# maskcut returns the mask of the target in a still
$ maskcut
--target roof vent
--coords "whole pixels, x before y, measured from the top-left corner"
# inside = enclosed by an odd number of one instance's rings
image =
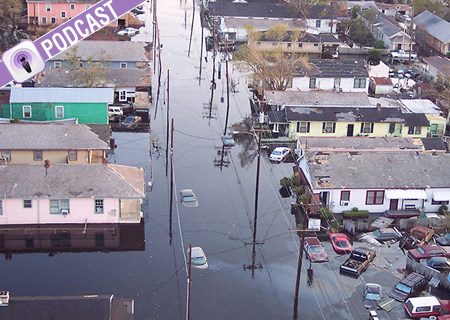
[[[9,302],[9,291],[0,291],[0,306],[8,306]]]

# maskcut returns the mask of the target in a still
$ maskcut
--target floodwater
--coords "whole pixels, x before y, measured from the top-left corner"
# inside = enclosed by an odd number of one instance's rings
[[[201,32],[198,5],[195,11],[192,39],[190,35],[193,12],[192,4],[175,0],[158,1],[158,17],[162,50],[162,70],[160,94],[157,98],[158,76],[153,76],[153,105],[150,111],[151,133],[117,132],[112,134],[117,148],[108,162],[145,168],[147,187],[147,198],[143,205],[145,225],[145,251],[62,253],[51,256],[42,253],[14,254],[11,259],[1,261],[1,290],[9,290],[12,296],[42,296],[108,294],[135,299],[135,319],[185,319],[187,312],[187,283],[186,252],[190,244],[202,247],[206,254],[209,267],[205,269],[192,268],[190,295],[190,319],[292,319],[299,247],[299,238],[288,229],[296,226],[290,211],[292,199],[279,197],[280,178],[292,175],[293,163],[272,164],[268,161],[266,152],[262,151],[255,251],[253,256],[253,237],[255,210],[256,162],[256,144],[252,143],[252,135],[223,154],[221,138],[224,130],[226,110],[225,62],[222,66],[221,80],[216,77],[216,86],[211,110],[209,106],[213,56],[202,57],[202,70],[200,80]],[[311,265],[305,258],[303,262],[299,299],[299,319],[367,319],[367,312],[363,307],[361,281],[339,275],[339,266],[347,257],[334,255],[329,242],[323,241],[331,262]],[[230,94],[230,113],[228,125],[239,122],[250,114],[249,97],[245,76],[230,67],[230,72],[238,92]],[[170,129],[173,120],[174,201],[172,219],[169,214],[170,186],[170,171],[166,174],[166,137],[168,108]],[[196,208],[183,207],[177,196],[180,189],[193,189],[200,204]],[[312,269],[314,278],[308,281],[306,268]],[[369,269],[367,275],[374,279],[376,270]],[[385,283],[394,285],[397,279],[387,279]]]

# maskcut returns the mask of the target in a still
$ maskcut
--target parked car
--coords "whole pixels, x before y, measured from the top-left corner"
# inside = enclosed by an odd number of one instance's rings
[[[204,269],[208,268],[208,265],[206,256],[202,248],[200,247],[192,247],[192,255],[190,255],[190,249],[187,250],[188,257],[191,256],[191,260],[192,266],[197,268]]]
[[[142,120],[143,119],[139,116],[129,115],[121,122],[121,126],[123,127],[132,128],[138,127],[137,126]]]
[[[349,240],[347,235],[342,233],[331,233],[330,236],[331,243],[334,251],[339,254],[347,253],[351,253],[352,247]]]
[[[269,157],[269,158],[271,161],[282,162],[290,153],[290,148],[284,147],[276,147],[272,152]]]
[[[446,257],[432,257],[426,262],[427,266],[437,270],[441,272],[445,272],[450,270],[450,259]]]
[[[133,13],[137,15],[142,14],[146,13],[145,12],[144,10],[136,8],[134,8],[130,11]]]
[[[312,262],[325,262],[329,261],[329,259],[327,255],[323,246],[317,237],[306,237],[304,243],[307,258]]]
[[[184,189],[180,191],[180,200],[183,205],[187,207],[196,207],[198,206],[198,202],[194,193],[191,189]]]
[[[228,136],[222,136],[222,142],[225,147],[230,147],[235,146],[235,142],[233,138],[234,137]]]
[[[419,294],[424,290],[428,283],[427,279],[423,275],[413,272],[399,282],[397,284],[392,291],[389,296],[394,299],[398,301],[403,302],[409,298],[415,296]]]
[[[440,237],[439,237],[435,240],[436,242],[437,243],[442,246],[450,246],[450,233],[447,233]]]
[[[108,109],[108,115],[109,117],[114,116],[121,116],[123,115],[123,111],[122,107],[116,106],[110,106]]]
[[[381,242],[382,241],[399,240],[402,236],[402,234],[395,228],[381,228],[373,232],[373,237],[377,240]]]
[[[416,226],[411,229],[411,230],[409,235],[404,237],[400,240],[399,246],[402,248],[407,249],[411,249],[416,248],[429,242],[433,236],[435,231],[431,229],[423,226]]]
[[[414,319],[423,318],[428,318],[432,316],[440,316],[442,312],[450,311],[450,300],[439,300],[433,296],[427,296],[425,297],[418,297],[410,298],[406,301],[405,305],[405,309],[409,316]]]
[[[408,250],[408,255],[407,253],[408,258],[418,261],[422,259],[428,259],[432,257],[439,256],[450,256],[449,252],[443,248],[435,244],[426,244],[428,245],[423,245],[415,249]]]
[[[131,27],[127,27],[127,28],[121,30],[117,32],[118,35],[129,36],[133,36],[139,33],[139,30]]]
[[[366,283],[364,287],[364,291],[365,305],[366,308],[377,308],[379,300],[380,302],[382,298],[382,292],[381,287],[379,284],[373,283]]]

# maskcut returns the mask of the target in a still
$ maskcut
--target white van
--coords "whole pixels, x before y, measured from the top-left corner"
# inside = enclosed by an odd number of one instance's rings
[[[114,116],[119,116],[123,115],[123,109],[121,107],[117,106],[110,106],[108,109],[108,115],[109,117]]]
[[[449,311],[449,303],[450,301],[446,300],[439,300],[433,296],[428,296],[424,297],[420,297],[410,298],[406,301],[405,306],[405,310],[411,318],[415,319],[425,317],[423,318],[428,318],[432,316],[438,317],[443,311]]]

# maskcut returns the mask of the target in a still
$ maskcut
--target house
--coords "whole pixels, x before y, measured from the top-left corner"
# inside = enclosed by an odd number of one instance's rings
[[[372,64],[367,65],[368,73],[369,73],[369,77],[383,77],[388,78],[389,76],[390,68],[385,62],[381,61],[380,62],[378,65],[370,65]]]
[[[326,152],[324,153],[308,153],[300,159],[300,167],[311,193],[320,199],[321,204],[337,215],[354,207],[374,213],[381,213],[387,210],[420,210],[426,212],[438,212],[440,206],[450,202],[450,173],[447,168],[450,164],[450,158],[444,153],[394,152]]]
[[[76,118],[79,123],[108,123],[108,105],[114,103],[114,88],[29,88],[11,87],[10,106],[10,112],[4,115],[11,119],[15,119],[33,121],[43,121],[60,120]]]
[[[58,54],[52,58],[46,61],[46,68],[58,68],[63,67],[67,68],[71,66],[68,62],[68,55],[72,54],[73,50],[76,50],[78,57],[80,67],[88,66],[86,65],[91,58],[93,63],[102,63],[102,66],[106,68],[148,68],[151,57],[150,53],[151,49],[149,45],[145,42],[131,41],[127,42],[119,41],[80,41],[71,48]]]
[[[450,59],[445,57],[437,56],[431,56],[433,57],[428,57],[424,59],[425,63],[425,70],[427,77],[434,80],[435,81],[437,81],[439,75],[441,75],[446,77],[450,77]]]
[[[424,114],[406,113],[402,113],[400,109],[395,108],[369,107],[346,107],[344,106],[334,107],[315,105],[317,106],[286,106],[280,110],[267,113],[269,125],[275,136],[282,137],[286,137],[291,140],[295,140],[299,137],[346,137],[356,136],[379,137],[402,137],[417,138],[426,137],[429,124],[428,120]]]
[[[151,72],[149,68],[142,69],[132,68],[122,69],[118,68],[106,69],[100,80],[101,87],[114,88],[114,105],[129,104],[137,107],[148,108],[151,103]],[[82,87],[86,84],[79,82],[75,76],[76,70],[72,70],[65,68],[50,68],[45,70],[37,79],[35,86],[39,88],[59,88],[63,87],[68,88]]]
[[[405,112],[423,114],[426,116],[429,122],[428,132],[428,136],[435,137],[443,137],[445,133],[447,123],[447,119],[443,115],[441,109],[431,101],[427,99],[401,99],[399,100],[401,108]]]
[[[109,145],[103,141],[84,124],[14,124],[0,124],[0,154],[3,159],[6,159],[8,164],[43,164],[44,160],[48,160],[52,163],[88,164],[101,163],[106,160]]]
[[[386,3],[376,2],[377,10],[378,10],[382,13],[386,15],[386,16],[393,17],[400,15],[404,15],[411,16],[412,12],[412,7],[407,4],[397,3]]]
[[[384,46],[392,51],[401,50],[409,50],[411,45],[416,44],[411,39],[409,35],[401,28],[394,18],[388,16],[378,11],[371,11],[362,11],[358,12],[359,18],[362,20],[376,40],[381,40],[384,42]]]
[[[393,92],[394,85],[393,84],[390,78],[386,77],[372,77],[370,78],[369,87],[369,92],[370,94],[379,95],[385,95]]]
[[[0,202],[0,225],[49,224],[79,224],[118,223],[140,223],[142,217],[141,208],[142,201],[145,197],[145,190],[144,169],[110,164],[76,164],[72,165],[51,163],[46,165],[8,165],[0,167],[0,192],[2,196]]]
[[[377,4],[373,1],[337,1],[338,5],[347,6],[347,12],[349,16],[351,15],[352,11],[352,10],[355,6],[359,6],[360,7],[362,11],[370,9],[373,10],[378,10]]]
[[[425,10],[414,18],[415,30],[415,39],[423,51],[427,56],[442,55],[446,55],[450,50],[450,23],[436,15],[426,10]]]
[[[298,64],[292,80],[292,90],[299,91],[313,91],[318,90],[352,92],[368,92],[368,83],[369,77],[365,61],[352,59],[347,60],[329,59],[309,59],[309,68],[302,65]]]

